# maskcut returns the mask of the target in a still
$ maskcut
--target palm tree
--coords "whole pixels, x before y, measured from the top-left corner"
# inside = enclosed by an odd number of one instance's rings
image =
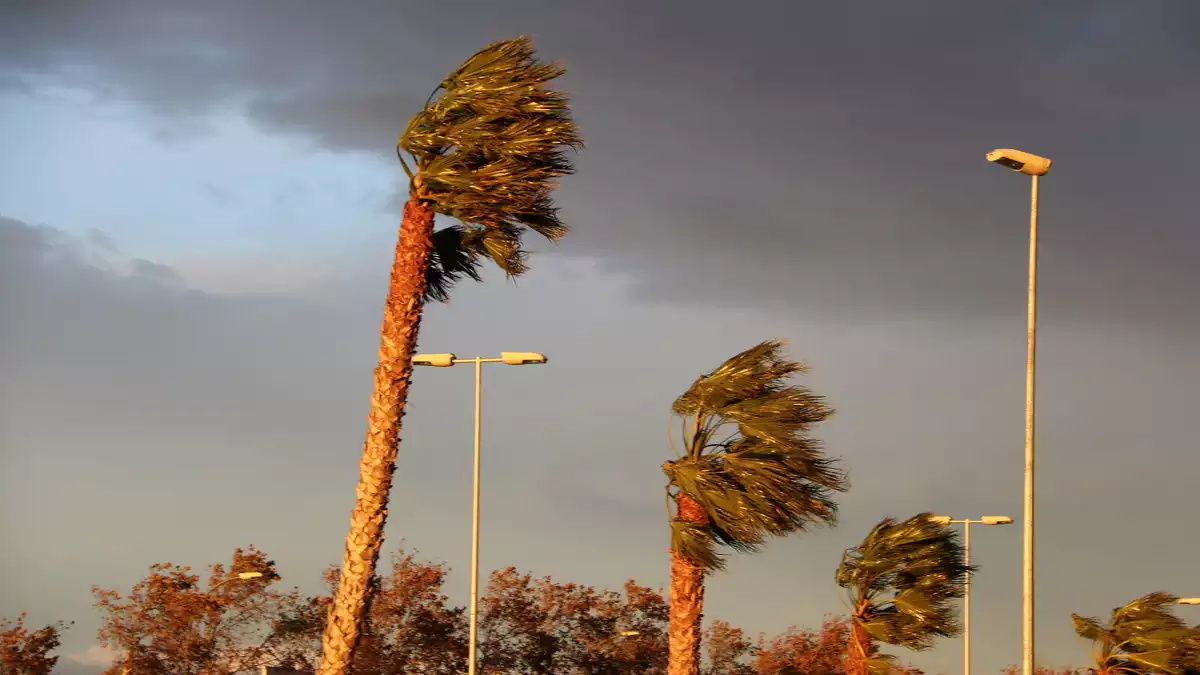
[[[525,227],[555,242],[567,232],[550,197],[557,178],[573,171],[565,149],[581,149],[582,143],[565,95],[548,87],[548,83],[565,72],[560,66],[537,62],[531,40],[525,37],[490,45],[470,58],[439,85],[422,110],[413,117],[398,142],[397,152],[410,180],[385,303],[380,346],[359,478],[338,586],[324,634],[319,672],[323,675],[346,675],[365,613],[366,597],[381,547],[399,435],[424,301],[446,301],[451,286],[462,277],[480,280],[479,261],[490,258],[512,278],[527,271],[521,239]],[[455,217],[460,223],[435,231],[434,213]],[[413,167],[405,163],[401,151],[411,154]]]
[[[668,675],[696,675],[699,671],[704,575],[723,566],[718,544],[740,551],[756,551],[770,535],[779,536],[836,521],[836,508],[831,493],[847,489],[844,473],[823,452],[820,442],[806,435],[810,427],[833,414],[820,398],[805,388],[785,383],[790,376],[806,371],[803,365],[783,358],[781,341],[766,341],[731,358],[709,374],[701,376],[674,402],[672,412],[680,419],[683,451],[676,450],[676,459],[665,463],[668,500],[674,499],[676,508],[672,523]]]
[[[903,646],[918,652],[931,647],[936,637],[952,637],[961,631],[954,600],[963,596],[965,584],[976,568],[966,565],[962,546],[957,533],[947,525],[940,524],[931,513],[922,513],[901,522],[888,518],[876,525],[860,545],[845,552],[836,574],[836,583],[845,590],[852,622],[847,652],[846,675],[875,675],[892,671],[892,657],[878,652],[877,642]]]
[[[1073,628],[1078,635],[1093,644],[1094,665],[1088,670],[1095,675],[1182,675],[1190,667],[1196,667],[1194,635],[1184,622],[1174,615],[1172,607],[1179,598],[1166,593],[1157,592],[1148,594],[1112,611],[1108,626],[1103,626],[1097,619],[1072,614]]]

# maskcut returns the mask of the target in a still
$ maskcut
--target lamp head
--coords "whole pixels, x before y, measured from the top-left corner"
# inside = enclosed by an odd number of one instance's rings
[[[448,367],[454,365],[456,357],[453,353],[442,353],[440,354],[420,354],[413,357],[412,362],[414,366]]]
[[[982,524],[987,525],[1005,525],[1013,523],[1013,518],[1006,516],[983,516],[981,519]]]
[[[930,520],[935,523],[941,525],[945,526],[950,524],[952,519],[950,516],[933,516]]]
[[[1180,598],[1178,601],[1179,604],[1196,605],[1200,605],[1200,597],[1191,597],[1189,598]]]
[[[542,354],[534,352],[501,352],[501,362],[510,365],[546,364],[547,358]]]
[[[260,572],[242,572],[237,575],[240,580],[245,580],[262,577],[264,573]]]
[[[987,160],[1010,169],[1032,176],[1041,176],[1047,174],[1052,164],[1051,159],[1012,149],[996,149],[986,154]]]

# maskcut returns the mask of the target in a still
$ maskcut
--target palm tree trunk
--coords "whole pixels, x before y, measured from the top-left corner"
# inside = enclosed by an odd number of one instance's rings
[[[672,550],[670,587],[668,660],[667,675],[698,675],[700,668],[700,654],[703,608],[704,584],[704,569]],[[677,518],[696,523],[708,523],[708,516],[697,502],[684,494],[678,494],[677,499]]]
[[[869,675],[868,662],[874,651],[874,645],[870,636],[857,620],[851,619],[851,630],[848,640],[845,671],[846,675]]]
[[[323,637],[319,675],[348,675],[352,656],[365,615],[367,594],[380,552],[398,446],[400,426],[407,397],[427,281],[426,277],[433,245],[432,241],[434,213],[431,203],[410,199],[405,205],[394,257],[381,331],[381,339],[368,420],[368,428],[360,463],[360,473],[339,582],[328,616]]]

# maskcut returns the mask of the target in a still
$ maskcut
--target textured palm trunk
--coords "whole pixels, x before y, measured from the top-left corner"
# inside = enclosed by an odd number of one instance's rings
[[[368,420],[368,428],[360,463],[360,473],[339,582],[328,616],[323,637],[319,675],[348,675],[354,650],[365,616],[369,586],[379,557],[398,447],[399,432],[407,396],[427,280],[426,276],[433,246],[432,240],[434,212],[430,204],[410,199],[405,205],[393,263],[381,331],[381,339]]]
[[[700,654],[703,608],[704,584],[704,569],[671,550],[671,574],[670,587],[668,660],[667,675],[698,675],[700,668]],[[677,498],[677,518],[696,523],[708,523],[708,516],[696,501],[680,493]]]
[[[869,675],[868,661],[873,654],[874,646],[870,636],[858,621],[852,620],[850,634],[848,640],[845,671],[846,675]]]

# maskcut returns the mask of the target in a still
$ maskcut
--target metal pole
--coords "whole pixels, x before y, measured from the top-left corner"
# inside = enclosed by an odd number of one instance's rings
[[[1035,368],[1036,346],[1038,233],[1038,202],[1039,176],[1033,175],[1032,179],[1030,217],[1027,319],[1028,323],[1026,378],[1025,424],[1023,573],[1022,675],[1034,675],[1034,592],[1035,588],[1034,563],[1034,484],[1035,414]]]
[[[481,384],[483,359],[477,356],[474,360],[475,366],[474,433],[473,498],[472,546],[470,575],[471,579],[471,592],[469,614],[469,638],[468,671],[469,675],[475,675],[477,667],[478,583],[480,512],[480,454],[481,422]]]
[[[971,663],[970,620],[970,591],[971,583],[970,576],[968,573],[964,587],[964,675],[970,675]],[[969,567],[970,563],[970,530],[971,522],[968,518],[964,523],[964,564]]]

